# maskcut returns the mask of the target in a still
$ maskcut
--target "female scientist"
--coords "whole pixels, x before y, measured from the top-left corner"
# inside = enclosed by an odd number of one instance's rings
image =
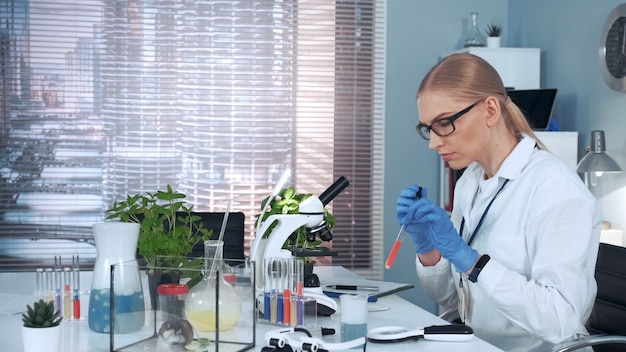
[[[573,168],[545,150],[541,142],[537,139],[521,111],[510,99],[496,70],[484,60],[472,54],[455,54],[445,58],[426,75],[417,92],[419,117],[418,132],[452,169],[466,169],[456,184],[454,195],[454,208],[451,215],[428,199],[425,189],[418,198],[418,186],[403,189],[397,201],[397,218],[413,239],[417,254],[417,273],[424,289],[444,309],[457,308],[462,320],[473,328],[477,336],[505,350],[529,351],[546,349],[553,345],[588,333],[584,326],[593,306],[597,288],[594,276],[601,226],[601,219],[597,203]]]

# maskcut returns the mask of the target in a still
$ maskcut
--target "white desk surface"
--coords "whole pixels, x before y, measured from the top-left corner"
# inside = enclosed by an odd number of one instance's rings
[[[388,310],[368,313],[368,329],[392,325],[413,328],[445,324],[445,321],[421,308],[395,295],[391,295],[380,298],[377,303],[369,303],[381,306],[388,306]],[[78,351],[85,352],[109,351],[108,335],[91,332],[88,327],[86,320],[62,322],[62,330],[61,345],[59,351],[68,352]],[[501,350],[476,337],[466,342],[440,342],[420,340],[387,344],[367,343],[367,351],[443,351],[476,351],[485,352]],[[0,315],[0,351],[22,352],[21,314],[13,315]],[[323,282],[325,277],[354,277],[352,273],[341,267],[317,267],[315,271]],[[319,317],[317,326],[337,329],[337,335],[325,337],[325,341],[336,342],[339,337],[339,313],[329,317]],[[249,351],[260,351],[262,347],[266,346],[263,336],[266,331],[277,329],[275,325],[257,324],[256,342],[255,347]],[[149,348],[144,351],[153,350]],[[185,351],[181,346],[180,350]]]

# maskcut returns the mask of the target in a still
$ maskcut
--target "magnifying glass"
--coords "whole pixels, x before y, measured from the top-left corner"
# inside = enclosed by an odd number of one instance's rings
[[[452,324],[448,325],[436,325],[410,330],[405,327],[399,326],[391,326],[375,328],[368,331],[368,341],[376,343],[386,343],[399,342],[407,340],[416,340],[420,338],[433,341],[461,342],[471,340],[474,335],[473,329],[467,325],[461,324]]]

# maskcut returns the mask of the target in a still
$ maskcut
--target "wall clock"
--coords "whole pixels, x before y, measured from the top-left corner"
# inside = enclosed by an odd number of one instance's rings
[[[622,92],[626,92],[626,4],[621,4],[612,10],[607,19],[602,32],[599,54],[600,58],[600,64],[602,75],[608,86],[614,90]]]

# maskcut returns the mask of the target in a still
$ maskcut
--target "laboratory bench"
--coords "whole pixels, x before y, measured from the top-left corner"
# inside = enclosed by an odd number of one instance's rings
[[[368,314],[368,329],[389,326],[403,326],[409,329],[414,329],[434,325],[448,324],[444,320],[394,294],[379,298],[377,302],[369,303],[371,307]],[[470,341],[460,342],[447,342],[429,341],[421,339],[394,343],[367,343],[367,351],[460,351],[478,351],[485,352],[501,350],[474,336]],[[88,323],[86,319],[61,322],[62,330],[60,351],[67,352],[77,351],[84,352],[109,351],[109,335],[96,333],[89,330]],[[3,313],[0,317],[0,351],[22,352],[21,314],[7,315]],[[339,342],[339,312],[329,317],[318,316],[316,327],[335,328],[337,332],[335,335],[325,336],[323,341],[332,342]],[[324,267],[315,267],[315,271],[319,276],[321,281],[328,277],[336,278],[340,277],[351,278],[356,277],[353,273],[341,267],[332,266]],[[279,327],[257,322],[256,329],[255,347],[248,349],[252,351],[260,351],[266,344],[264,337],[265,333]],[[143,346],[140,351],[175,351],[175,349],[167,349],[160,347],[155,347],[154,338],[151,346]],[[0,292],[16,293],[15,287],[9,288],[0,285]],[[185,351],[184,347],[180,346],[180,351]]]

